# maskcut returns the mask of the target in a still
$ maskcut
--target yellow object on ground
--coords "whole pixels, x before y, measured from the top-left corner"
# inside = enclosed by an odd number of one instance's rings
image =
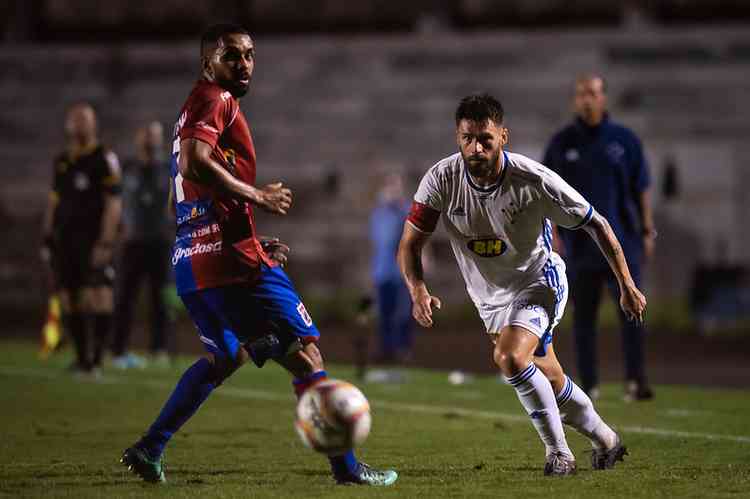
[[[38,355],[40,359],[45,360],[59,347],[62,340],[61,313],[59,297],[54,294],[49,297],[47,317],[44,325],[42,329],[41,347]]]

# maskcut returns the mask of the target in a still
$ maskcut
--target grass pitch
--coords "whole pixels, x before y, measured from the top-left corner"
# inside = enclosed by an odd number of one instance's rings
[[[294,433],[292,423],[294,402],[288,375],[276,366],[245,367],[213,394],[196,415],[173,440],[167,450],[167,485],[145,485],[118,464],[121,451],[135,440],[152,421],[190,359],[180,359],[173,368],[122,372],[107,369],[100,383],[75,381],[62,370],[70,360],[63,355],[43,364],[36,360],[33,345],[0,342],[4,357],[0,367],[0,495],[11,497],[418,497],[633,498],[750,497],[750,431],[746,422],[750,401],[747,391],[713,390],[657,386],[655,402],[623,404],[620,386],[605,386],[598,406],[601,414],[620,430],[631,454],[612,471],[591,472],[586,441],[571,430],[567,435],[580,464],[577,477],[543,478],[543,448],[511,389],[494,378],[479,378],[461,386],[448,385],[446,372],[409,370],[407,384],[383,385],[358,383],[370,400],[373,410],[373,431],[358,455],[373,466],[394,466],[401,478],[392,488],[335,487],[325,459],[304,448]],[[335,377],[352,380],[354,371],[344,366],[331,366],[328,371]]]

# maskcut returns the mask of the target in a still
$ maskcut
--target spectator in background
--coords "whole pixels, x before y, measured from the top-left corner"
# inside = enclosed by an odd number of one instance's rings
[[[576,80],[574,95],[575,121],[558,132],[549,143],[543,162],[591,202],[597,211],[608,220],[621,244],[634,281],[639,289],[642,285],[642,265],[653,253],[656,234],[651,210],[649,169],[639,139],[631,130],[611,120],[607,111],[606,82],[600,75],[583,75]],[[570,288],[574,303],[574,333],[576,344],[578,366],[582,387],[593,399],[598,396],[598,373],[596,343],[596,322],[602,287],[605,282],[616,303],[619,296],[617,283],[608,268],[608,264],[592,240],[583,233],[562,229],[559,233],[563,242],[570,280]],[[629,321],[617,306],[621,322],[625,362],[626,400],[645,400],[654,396],[647,382],[644,361],[644,342],[645,330],[642,324]]]
[[[410,357],[412,352],[412,337],[413,321],[411,315],[411,298],[401,276],[396,257],[404,223],[409,212],[410,204],[405,195],[402,177],[397,174],[392,173],[385,176],[378,196],[377,203],[370,217],[370,238],[372,245],[372,275],[376,290],[376,302],[378,314],[378,329],[380,337],[380,353],[379,362],[388,364],[402,362]]]
[[[118,160],[114,153],[99,143],[95,110],[89,103],[81,102],[68,108],[65,121],[66,149],[54,160],[54,179],[43,221],[43,244],[41,252],[42,261],[50,265],[62,308],[62,321],[75,345],[77,359],[72,368],[75,374],[81,376],[98,376],[112,317],[114,270],[112,266],[112,255],[121,215],[121,178]],[[93,336],[93,349],[89,348],[89,336]]]
[[[113,366],[123,369],[146,366],[144,359],[128,352],[128,347],[134,311],[141,285],[144,279],[148,278],[148,299],[150,306],[151,352],[154,361],[161,365],[168,365],[167,342],[168,319],[164,291],[169,282],[169,259],[171,244],[171,227],[167,210],[169,186],[169,163],[165,160],[163,130],[161,123],[154,121],[137,129],[135,140],[137,153],[135,158],[125,163],[123,178],[124,227],[125,239],[120,267],[120,285],[118,289],[116,334],[113,346]]]

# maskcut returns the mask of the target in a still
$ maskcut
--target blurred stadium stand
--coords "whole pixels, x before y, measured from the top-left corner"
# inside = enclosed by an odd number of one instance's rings
[[[3,308],[23,304],[39,294],[36,259],[38,225],[51,176],[51,156],[62,147],[62,119],[65,106],[76,100],[90,99],[98,109],[103,137],[122,157],[130,154],[132,129],[152,117],[171,124],[197,73],[197,37],[208,20],[235,19],[257,31],[258,56],[252,91],[242,104],[252,126],[259,156],[259,182],[283,179],[297,192],[296,209],[285,220],[260,215],[261,230],[281,236],[293,246],[293,274],[304,290],[325,293],[369,286],[366,223],[374,175],[393,168],[408,172],[414,182],[433,162],[455,151],[451,117],[459,97],[483,89],[498,95],[506,105],[512,149],[538,159],[550,134],[570,117],[570,82],[577,72],[595,70],[608,76],[613,114],[641,134],[655,179],[659,249],[649,278],[652,293],[665,298],[688,298],[695,268],[718,259],[717,246],[727,247],[721,256],[734,265],[750,265],[748,232],[740,230],[750,206],[744,187],[750,179],[745,163],[750,151],[750,98],[746,93],[750,54],[750,32],[746,25],[706,23],[750,18],[750,3],[682,1],[650,2],[464,1],[438,2],[311,1],[305,10],[292,1],[206,2],[187,3],[177,0],[116,2],[40,0],[5,4],[0,49],[0,149],[2,153],[0,212],[13,233],[0,251],[0,303]],[[464,301],[464,291],[454,264],[445,259],[444,270],[432,278],[441,293]],[[680,181],[680,195],[667,201],[657,194],[667,156],[675,159]],[[640,12],[638,26],[632,27],[633,10]],[[449,249],[438,241],[437,256]],[[677,24],[668,29],[654,23]]]
[[[644,22],[652,22],[669,25],[721,22],[736,22],[750,18],[750,3],[742,0],[617,0],[606,2],[595,0],[448,0],[444,1],[418,0],[399,2],[387,0],[206,0],[195,2],[180,0],[116,0],[105,2],[94,0],[8,0],[0,6],[1,19],[0,30],[4,39],[27,41],[164,39],[191,37],[209,22],[230,19],[243,24],[256,33],[305,33],[410,31],[438,27],[462,30],[484,29],[489,28],[611,26]]]

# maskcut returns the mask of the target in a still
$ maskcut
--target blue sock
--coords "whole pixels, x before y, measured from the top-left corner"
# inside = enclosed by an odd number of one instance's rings
[[[342,478],[353,475],[357,472],[359,462],[354,454],[353,450],[349,450],[345,454],[338,456],[329,456],[329,460],[334,477],[338,478]]]
[[[201,358],[185,371],[167,402],[145,436],[139,441],[138,445],[146,450],[151,457],[155,459],[161,455],[168,441],[195,412],[206,399],[214,388],[214,384],[207,381],[212,365],[206,358]]]
[[[337,456],[328,456],[334,476],[343,478],[352,475],[357,471],[358,465],[358,461],[351,449],[344,454]],[[293,386],[298,399],[309,388],[317,383],[327,379],[327,371],[319,371],[302,378],[293,379]]]
[[[303,378],[295,378],[292,383],[296,395],[298,400],[306,390],[317,383],[327,379],[327,372],[323,370],[311,374]]]

